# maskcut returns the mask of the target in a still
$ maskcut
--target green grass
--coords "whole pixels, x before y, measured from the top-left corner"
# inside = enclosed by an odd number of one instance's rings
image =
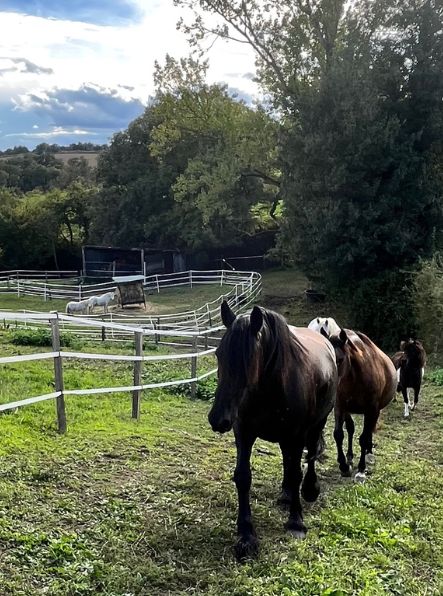
[[[443,391],[438,385],[427,384],[418,410],[407,424],[402,421],[402,403],[394,403],[386,410],[377,439],[377,462],[373,473],[364,486],[357,486],[339,476],[329,424],[327,459],[319,466],[323,492],[317,505],[305,505],[305,520],[310,530],[305,542],[297,542],[283,531],[285,516],[275,505],[281,475],[279,450],[273,445],[258,442],[253,458],[253,512],[262,547],[259,560],[242,566],[236,564],[231,551],[235,533],[236,493],[231,479],[235,458],[232,435],[218,437],[210,431],[206,418],[210,404],[161,391],[146,392],[139,424],[130,419],[130,394],[67,398],[68,434],[60,437],[55,431],[53,402],[42,403],[0,417],[2,440],[0,444],[0,594],[136,594],[151,595],[184,594],[284,595],[351,594],[438,594],[442,585],[443,528],[442,473]],[[27,385],[31,394],[49,389],[53,375],[48,362],[34,362],[25,365],[2,365],[10,371],[0,379],[2,389],[11,399]],[[67,384],[104,386],[124,370],[112,366],[77,363],[64,374]],[[2,354],[17,349],[3,344]]]
[[[85,595],[89,594],[162,596],[194,594],[247,596],[432,595],[443,594],[443,370],[429,371],[418,410],[404,423],[402,401],[393,402],[384,413],[376,438],[376,464],[365,485],[356,485],[338,474],[330,419],[328,424],[326,458],[319,466],[322,493],[317,504],[304,504],[305,521],[309,529],[306,541],[296,541],[282,529],[286,516],[275,504],[281,478],[281,460],[277,446],[258,441],[253,453],[252,509],[261,548],[258,560],[239,566],[233,556],[237,502],[232,474],[236,459],[232,434],[221,436],[212,433],[206,420],[210,402],[186,398],[184,390],[144,392],[140,423],[131,420],[131,394],[66,397],[68,433],[60,437],[55,430],[55,403],[40,403],[0,417],[0,595]],[[52,361],[0,365],[0,403],[53,390]],[[66,360],[65,383],[69,388],[129,384],[132,376],[131,364]],[[279,271],[265,276],[265,300],[274,293],[287,299],[297,324],[308,312],[302,313],[292,301],[303,288],[303,281],[295,277],[285,285]],[[145,378],[160,379],[189,372],[188,361],[179,366],[147,364]],[[0,333],[0,355],[36,352],[43,348],[11,344],[9,332]],[[82,346],[85,351],[122,352],[132,349],[130,343],[117,346],[107,342]],[[209,382],[202,392],[206,398],[214,389]]]
[[[333,301],[327,296],[325,302],[312,304],[307,302],[304,292],[308,287],[309,283],[305,276],[295,269],[283,269],[281,270],[271,270],[263,272],[262,295],[261,300],[263,304],[285,316],[289,323],[298,326],[307,326],[312,319],[318,316],[326,316],[335,318],[340,326],[349,326],[349,321],[344,306]]]

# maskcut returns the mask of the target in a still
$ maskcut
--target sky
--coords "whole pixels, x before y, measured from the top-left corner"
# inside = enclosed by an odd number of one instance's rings
[[[42,142],[64,145],[79,142],[108,143],[115,132],[126,128],[131,121],[142,113],[154,91],[153,74],[155,60],[163,62],[166,52],[178,59],[189,54],[189,48],[184,35],[176,30],[176,24],[181,15],[190,21],[190,14],[174,6],[172,0],[0,0],[0,151],[21,144],[31,149]],[[209,51],[209,82],[226,83],[232,93],[249,102],[258,92],[253,82],[254,60],[252,52],[246,45],[218,40]]]

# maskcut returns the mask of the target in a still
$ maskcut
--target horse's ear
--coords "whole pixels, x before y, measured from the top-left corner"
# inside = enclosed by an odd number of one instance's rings
[[[226,301],[224,300],[221,305],[221,317],[222,321],[226,328],[229,328],[235,320],[236,316],[231,309]]]
[[[317,317],[317,323],[320,324],[320,319],[321,318]]]
[[[325,322],[324,324],[326,328],[328,325],[328,320],[326,317]]]
[[[348,341],[348,337],[345,330],[343,329],[341,329],[339,336],[339,338],[342,342],[344,344]]]
[[[258,306],[254,306],[254,307],[251,313],[250,320],[250,328],[253,335],[257,336],[263,325],[263,315],[262,311]]]

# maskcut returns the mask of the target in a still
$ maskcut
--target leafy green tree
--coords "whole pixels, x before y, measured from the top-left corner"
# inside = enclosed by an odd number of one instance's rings
[[[190,59],[177,61],[167,55],[165,67],[156,66],[155,79],[158,91],[158,100],[153,109],[159,121],[152,134],[151,153],[165,163],[172,162],[184,164],[179,167],[180,173],[172,187],[173,196],[183,219],[188,224],[181,228],[182,239],[188,248],[196,248],[239,243],[245,235],[253,235],[256,230],[256,223],[251,209],[254,204],[267,201],[274,210],[279,186],[278,173],[275,168],[275,151],[278,126],[261,108],[252,109],[229,95],[227,88],[219,85],[209,85],[205,82],[206,64]]]
[[[441,159],[443,67],[442,54],[442,4],[435,1],[358,2],[351,5],[341,0],[306,0],[275,2],[201,0],[197,2],[176,0],[176,4],[194,7],[222,18],[220,25],[209,27],[200,15],[192,25],[181,24],[195,46],[209,32],[225,38],[238,38],[250,44],[256,52],[259,80],[271,96],[282,126],[278,164],[282,171],[281,192],[285,206],[285,242],[295,258],[310,275],[319,274],[328,281],[358,280],[379,271],[416,261],[418,256],[432,252],[432,228],[441,225],[441,196],[435,174]]]

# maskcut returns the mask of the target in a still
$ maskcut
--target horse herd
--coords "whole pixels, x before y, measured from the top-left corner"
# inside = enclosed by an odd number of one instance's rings
[[[330,412],[334,410],[335,424],[334,431],[339,469],[343,476],[351,476],[354,456],[353,449],[354,422],[351,414],[363,414],[363,430],[359,438],[360,452],[354,481],[365,482],[367,466],[375,462],[372,439],[380,413],[393,399],[397,390],[403,393],[406,418],[417,405],[425,361],[425,352],[420,342],[412,339],[401,344],[401,351],[391,359],[363,333],[340,328],[333,319],[316,318],[306,329],[289,325],[282,316],[270,310],[255,306],[249,315],[236,316],[227,303],[221,304],[221,317],[226,330],[216,351],[218,363],[218,383],[214,402],[207,418],[213,430],[224,434],[233,428],[237,452],[237,460],[234,477],[238,495],[238,506],[236,556],[241,561],[257,555],[258,543],[251,516],[250,499],[251,473],[250,459],[254,442],[259,438],[279,444],[283,460],[283,477],[280,503],[290,506],[286,527],[295,537],[304,538],[307,530],[303,520],[300,492],[306,501],[311,502],[317,499],[320,489],[314,464],[324,450],[323,430]],[[408,388],[414,388],[414,400],[411,405],[408,401]],[[343,452],[344,424],[347,431],[347,451]],[[306,451],[306,471],[303,477],[301,462]]]
[[[73,314],[77,313],[82,314],[92,314],[95,306],[103,307],[104,313],[107,313],[109,304],[115,297],[115,292],[111,291],[106,293],[99,296],[92,296],[86,299],[79,301],[71,301],[67,303],[66,308],[66,314]]]

